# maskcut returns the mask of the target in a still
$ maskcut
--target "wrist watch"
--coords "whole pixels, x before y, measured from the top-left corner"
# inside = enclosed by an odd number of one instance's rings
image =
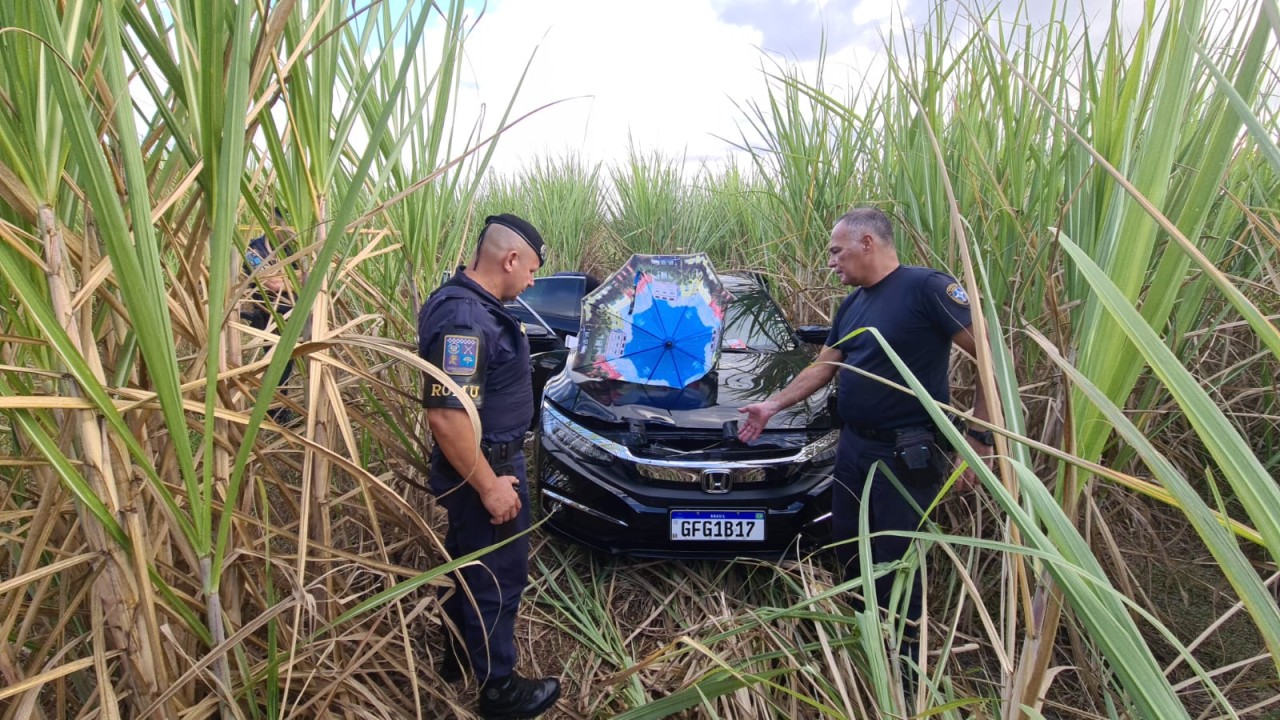
[[[977,430],[969,427],[966,431],[967,435],[977,440],[986,446],[991,447],[995,446],[995,440],[993,431],[989,430]]]

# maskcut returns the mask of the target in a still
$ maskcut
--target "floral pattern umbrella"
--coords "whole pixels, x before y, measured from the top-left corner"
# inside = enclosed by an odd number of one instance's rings
[[[718,360],[725,307],[733,296],[724,289],[706,254],[686,255],[635,255],[621,268],[583,299],[583,315],[573,369],[589,376],[657,386],[682,388],[711,372]]]

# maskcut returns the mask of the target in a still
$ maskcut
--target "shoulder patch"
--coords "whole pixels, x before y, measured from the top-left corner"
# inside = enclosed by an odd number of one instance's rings
[[[446,335],[443,340],[444,344],[444,353],[442,370],[449,375],[470,376],[476,374],[480,340],[478,336],[466,335]]]
[[[952,283],[947,286],[946,292],[947,296],[955,303],[964,306],[969,306],[969,299],[965,290],[962,286],[957,283]]]

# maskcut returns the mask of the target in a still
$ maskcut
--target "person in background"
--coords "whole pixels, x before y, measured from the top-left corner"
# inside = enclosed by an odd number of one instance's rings
[[[561,694],[558,678],[527,679],[516,673],[515,623],[528,575],[530,510],[522,440],[535,411],[529,344],[522,325],[503,305],[533,285],[534,276],[545,260],[545,244],[534,226],[513,214],[486,217],[471,267],[461,268],[423,304],[418,317],[419,355],[451,378],[475,406],[480,418],[481,436],[477,439],[461,399],[433,375],[425,375],[423,401],[433,441],[429,486],[449,516],[445,547],[453,559],[508,541],[452,575],[456,586],[445,594],[443,610],[453,628],[461,634],[462,653],[446,627],[444,659],[438,674],[448,682],[457,682],[468,664],[480,685],[478,711],[483,718],[533,718],[549,709]]]
[[[242,270],[255,288],[250,300],[241,308],[240,317],[248,325],[259,331],[265,331],[272,320],[272,307],[281,319],[292,310],[296,294],[283,260],[293,254],[294,231],[286,225],[281,209],[275,208],[270,231],[252,239],[247,245]],[[286,406],[272,407],[267,414],[277,424],[286,425],[296,420],[296,414]],[[293,373],[294,363],[292,358],[286,363],[278,385],[283,387]],[[278,324],[272,326],[274,334],[279,335],[280,328]],[[292,267],[296,273],[301,273],[295,260]]]
[[[844,285],[855,287],[838,308],[829,337],[815,361],[782,390],[765,401],[740,409],[746,415],[738,436],[745,443],[759,438],[772,416],[830,383],[840,362],[901,385],[907,385],[877,340],[868,331],[849,337],[857,328],[876,328],[935,401],[949,402],[949,364],[953,344],[976,358],[968,295],[953,277],[930,268],[900,265],[895,247],[892,226],[886,214],[874,208],[857,208],[841,217],[831,232],[827,263]],[[916,531],[922,520],[920,510],[931,506],[949,469],[949,445],[917,398],[848,369],[839,369],[838,412],[843,425],[838,446],[832,504],[832,532],[838,561],[847,582],[860,577],[856,542],[847,542],[858,536],[859,508],[867,479],[872,476],[868,507],[871,534]],[[900,560],[910,547],[911,538],[888,534],[871,538],[872,562],[879,564]],[[903,651],[914,660],[919,656],[914,627],[921,615],[921,589],[918,571],[912,581],[905,614],[911,622]],[[966,430],[966,439],[981,457],[990,457],[994,440],[991,431]],[[876,594],[882,609],[888,603],[896,573],[887,573],[876,579]],[[973,415],[983,421],[989,416],[981,384],[977,385]],[[898,478],[915,503],[909,502],[885,475],[886,466]],[[957,482],[957,489],[968,490],[977,483],[971,468]]]

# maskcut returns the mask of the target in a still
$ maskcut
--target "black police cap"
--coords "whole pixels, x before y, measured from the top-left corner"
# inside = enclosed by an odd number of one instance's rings
[[[541,263],[546,263],[546,247],[542,237],[532,224],[516,215],[508,213],[497,215],[486,216],[485,225],[481,232],[481,237],[489,225],[496,224],[501,225],[511,230],[521,237],[538,255]]]

